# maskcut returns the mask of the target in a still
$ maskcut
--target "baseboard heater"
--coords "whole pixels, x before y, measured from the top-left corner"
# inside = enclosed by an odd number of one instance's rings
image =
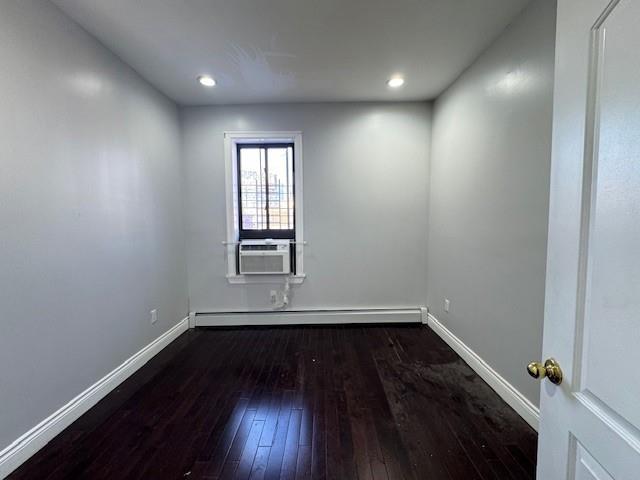
[[[376,308],[370,309],[329,309],[317,310],[257,311],[233,312],[195,312],[195,327],[231,326],[286,325],[342,324],[391,323],[422,323],[423,311],[420,307],[405,308],[385,309]]]

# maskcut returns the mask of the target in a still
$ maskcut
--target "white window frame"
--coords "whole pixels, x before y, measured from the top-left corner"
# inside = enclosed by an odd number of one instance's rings
[[[226,194],[226,207],[227,237],[224,243],[227,259],[227,270],[226,277],[231,284],[274,283],[282,283],[287,275],[242,275],[237,273],[237,247],[239,240],[239,212],[238,197],[237,144],[254,143],[258,145],[262,143],[294,143],[294,206],[295,242],[292,246],[296,256],[296,274],[289,275],[290,283],[303,283],[305,276],[303,258],[304,248],[303,225],[303,170],[302,133],[298,131],[259,131],[243,132],[229,131],[224,133],[225,178]]]

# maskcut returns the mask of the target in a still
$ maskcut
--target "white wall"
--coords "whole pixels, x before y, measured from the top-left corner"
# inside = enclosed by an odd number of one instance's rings
[[[190,309],[198,312],[268,310],[270,285],[230,285],[226,278],[225,250],[221,243],[226,237],[223,135],[224,131],[303,131],[304,179],[305,264],[307,278],[303,284],[294,286],[290,309],[413,307],[424,304],[426,296],[426,257],[428,177],[428,160],[430,144],[430,107],[427,103],[362,104],[307,104],[187,108],[183,110],[184,155],[186,166],[188,252]]]
[[[3,0],[0,5],[0,313],[0,450],[183,318],[187,311],[186,276],[181,194],[180,133],[177,107],[147,85],[141,78],[45,0]],[[149,310],[157,307],[160,319],[154,326],[149,323]]]
[[[430,222],[428,268],[428,302],[431,312],[448,328],[534,403],[539,401],[539,384],[528,377],[524,369],[528,362],[540,359],[543,319],[550,156],[555,27],[555,0],[534,0],[500,37],[435,103],[431,173]],[[450,313],[443,311],[444,298],[451,299]]]

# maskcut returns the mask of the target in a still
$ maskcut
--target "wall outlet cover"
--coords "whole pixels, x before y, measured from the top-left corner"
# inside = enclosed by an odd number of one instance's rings
[[[153,309],[150,313],[151,316],[150,320],[151,324],[155,324],[156,323],[158,318],[157,313],[157,309]]]
[[[448,313],[450,309],[450,300],[445,298],[444,301],[444,311]]]

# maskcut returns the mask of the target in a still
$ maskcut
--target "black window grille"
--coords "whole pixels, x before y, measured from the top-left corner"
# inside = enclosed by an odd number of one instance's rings
[[[240,240],[272,238],[277,239],[295,239],[295,221],[294,148],[293,143],[273,143],[271,144],[237,144],[237,151],[239,230]]]

